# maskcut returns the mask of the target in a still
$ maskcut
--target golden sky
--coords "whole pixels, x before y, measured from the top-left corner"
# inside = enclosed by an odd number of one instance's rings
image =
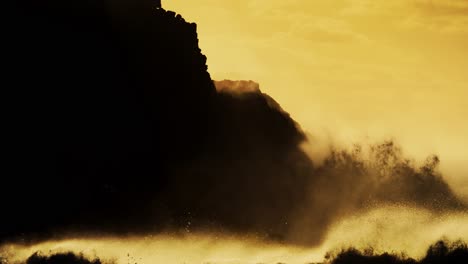
[[[260,83],[261,89],[277,100],[313,137],[330,138],[335,142],[346,143],[358,142],[364,139],[372,141],[384,138],[395,138],[403,147],[405,152],[419,160],[431,153],[439,154],[442,161],[441,168],[456,191],[468,199],[468,83],[468,0],[239,0],[163,0],[164,7],[182,14],[186,20],[197,23],[201,49],[208,58],[209,71],[214,79],[233,79],[254,80]]]

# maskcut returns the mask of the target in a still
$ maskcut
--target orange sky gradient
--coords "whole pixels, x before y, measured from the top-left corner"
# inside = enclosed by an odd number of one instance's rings
[[[410,156],[422,161],[431,152],[440,155],[444,175],[456,192],[468,200],[468,86],[468,0],[322,0],[221,0],[165,0],[162,7],[181,13],[187,21],[197,22],[201,49],[208,58],[209,70],[214,80],[231,79],[254,80],[260,83],[260,88],[278,101],[301,125],[312,137],[321,141],[330,140],[335,144],[347,144],[393,138],[403,146],[403,150]]]

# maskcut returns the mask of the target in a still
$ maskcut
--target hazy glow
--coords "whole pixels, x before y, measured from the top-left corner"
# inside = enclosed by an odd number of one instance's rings
[[[11,261],[23,260],[35,252],[41,252],[45,254],[70,251],[83,254],[88,257],[98,257],[102,260],[115,260],[117,264],[186,263],[248,263],[255,264],[259,263],[274,264],[281,262],[286,263],[306,263],[323,261],[326,253],[350,247],[365,248],[372,246],[376,252],[390,251],[399,253],[404,252],[412,257],[418,258],[423,256],[429,245],[443,238],[453,241],[461,239],[468,241],[468,213],[439,215],[420,209],[400,207],[387,207],[374,210],[367,213],[353,216],[338,223],[331,229],[326,240],[319,248],[303,248],[269,243],[253,237],[237,237],[224,234],[197,234],[175,235],[161,235],[142,237],[98,238],[69,239],[60,241],[51,241],[32,246],[7,245],[0,249],[0,254],[5,256]]]
[[[192,235],[183,237],[173,236],[159,236],[140,238],[120,238],[76,239],[48,242],[29,247],[10,245],[0,250],[15,255],[8,260],[23,260],[35,252],[39,251],[45,254],[70,251],[81,252],[86,256],[91,258],[98,257],[102,260],[116,260],[118,264],[136,263],[140,264],[163,263],[173,264],[188,263],[192,264],[217,263],[270,263],[274,264],[286,260],[290,263],[306,263],[316,259],[322,259],[320,252],[286,246],[270,244],[252,238],[230,237],[223,235]]]
[[[440,239],[446,239],[450,241],[455,241],[459,240],[468,241],[468,213],[448,214],[438,214],[420,209],[404,207],[383,207],[361,215],[356,215],[345,219],[336,224],[331,230],[326,241],[322,247],[330,249],[337,248],[345,248],[352,247],[361,248],[372,247],[378,252],[387,252],[389,251],[398,253],[403,252],[414,258],[419,258],[424,256],[429,246]]]
[[[468,123],[466,119],[468,113],[468,0],[335,0],[331,1],[285,0],[175,0],[162,2],[165,7],[183,14],[188,21],[197,21],[201,48],[208,58],[209,70],[214,79],[241,79],[258,81],[264,91],[273,96],[307,130],[314,136],[340,143],[368,139],[373,140],[392,137],[402,144],[410,155],[420,160],[430,153],[440,154],[444,174],[458,193],[468,198]]]

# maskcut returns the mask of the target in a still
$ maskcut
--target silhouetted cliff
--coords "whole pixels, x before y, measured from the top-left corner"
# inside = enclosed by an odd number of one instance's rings
[[[4,177],[1,195],[4,213],[0,230],[0,237],[27,232],[50,232],[49,228],[73,226],[94,229],[139,229],[128,218],[139,218],[138,222],[155,222],[148,207],[156,195],[166,185],[168,168],[191,157],[202,148],[208,138],[205,132],[213,121],[211,117],[215,88],[207,71],[206,58],[199,49],[195,23],[186,23],[180,15],[161,9],[152,9],[149,1],[47,1],[25,1],[14,9],[12,27],[9,69],[3,86],[7,91],[8,131]],[[122,228],[127,223],[133,227]]]
[[[311,161],[296,147],[305,138],[291,118],[270,98],[258,92],[247,94],[241,98],[228,93],[218,94],[207,71],[206,59],[198,46],[196,26],[173,12],[151,7],[151,1],[67,1],[23,1],[14,9],[10,69],[8,88],[9,132],[1,197],[5,214],[0,229],[0,238],[16,237],[22,233],[27,240],[35,235],[49,237],[64,231],[130,233],[157,231],[163,228],[183,228],[190,219],[194,225],[245,231],[285,230],[283,215],[287,215],[291,209],[290,202],[301,198],[305,194],[296,186],[305,186],[307,173],[294,173],[298,157],[306,164]]]

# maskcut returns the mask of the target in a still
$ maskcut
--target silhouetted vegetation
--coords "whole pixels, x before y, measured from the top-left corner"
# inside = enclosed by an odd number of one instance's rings
[[[453,243],[441,240],[429,247],[425,256],[418,260],[409,257],[403,254],[387,253],[377,253],[372,249],[361,250],[353,249],[344,250],[335,254],[327,254],[325,263],[336,264],[464,264],[468,263],[468,246],[463,242],[459,241]],[[98,258],[90,259],[80,254],[76,254],[72,252],[58,253],[47,255],[37,252],[29,257],[24,263],[27,264],[93,264],[114,263],[114,261],[103,261]],[[0,263],[7,263],[5,259]]]
[[[429,248],[425,257],[420,260],[416,260],[402,255],[398,255],[387,253],[379,254],[375,254],[372,249],[361,251],[355,249],[351,249],[341,252],[336,256],[333,257],[329,256],[328,258],[332,264],[461,264],[468,263],[468,249],[466,244],[462,242],[451,243],[443,241],[439,241]]]
[[[25,264],[102,264],[101,260],[97,259],[90,260],[82,255],[77,255],[71,252],[66,253],[59,253],[48,256],[45,256],[38,253],[35,253],[27,259]]]

